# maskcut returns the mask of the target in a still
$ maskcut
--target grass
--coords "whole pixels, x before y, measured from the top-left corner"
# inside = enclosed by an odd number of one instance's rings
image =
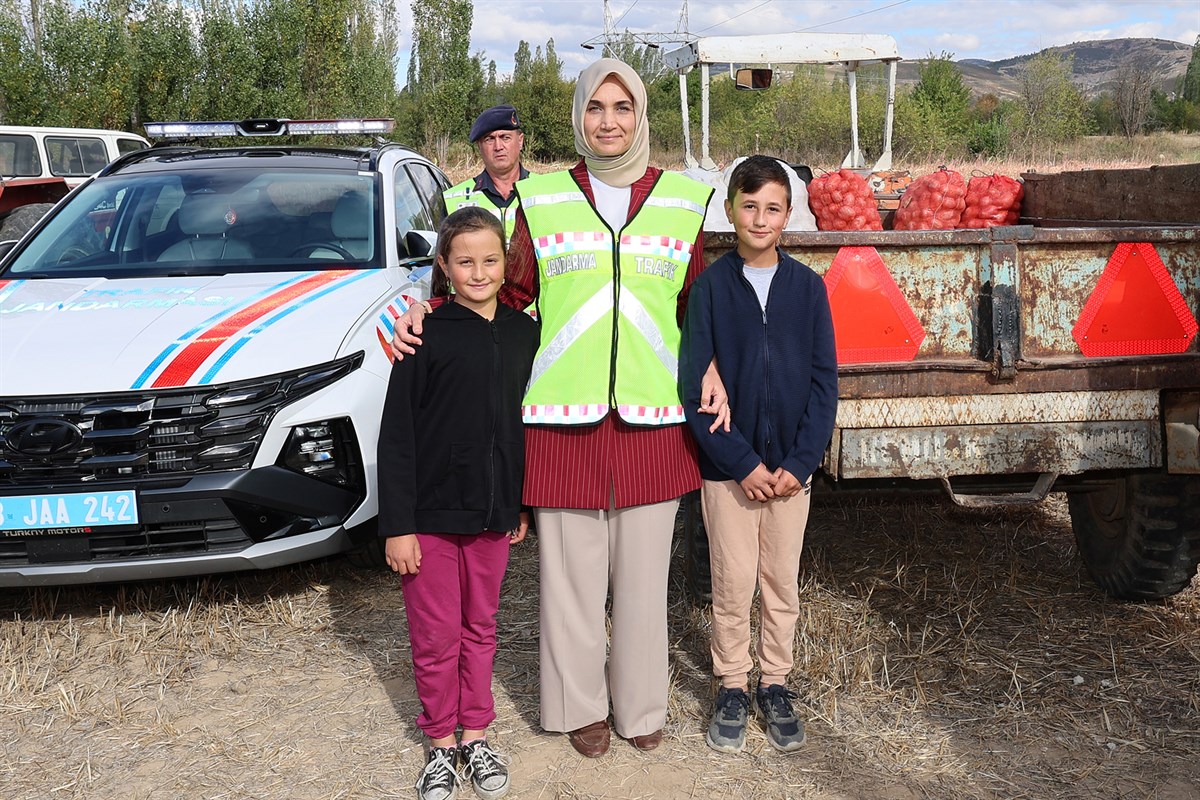
[[[965,511],[936,500],[817,498],[802,567],[802,607],[794,674],[810,738],[798,756],[781,758],[755,729],[746,753],[733,758],[708,751],[702,739],[712,693],[707,647],[708,611],[687,603],[677,552],[669,618],[673,678],[665,746],[646,755],[617,740],[610,755],[595,762],[578,758],[562,736],[541,733],[537,723],[537,573],[535,540],[515,550],[503,594],[494,685],[499,715],[491,736],[514,760],[514,798],[979,798],[1192,797],[1200,778],[1200,591],[1196,586],[1161,604],[1123,605],[1102,598],[1079,572],[1061,496],[1037,508],[1005,512]],[[392,575],[359,571],[335,559],[270,572],[129,585],[0,592],[0,785],[6,800],[62,798],[408,798],[422,756],[402,602]]]

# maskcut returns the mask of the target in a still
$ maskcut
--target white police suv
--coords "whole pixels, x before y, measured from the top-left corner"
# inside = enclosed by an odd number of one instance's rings
[[[0,587],[119,581],[271,567],[345,551],[375,541],[375,441],[390,364],[387,345],[394,319],[427,291],[434,232],[445,212],[441,196],[448,179],[418,152],[379,139],[370,147],[329,147],[289,144],[282,137],[266,147],[161,146],[125,155],[74,191],[19,242],[0,245]],[[151,137],[181,138],[389,133],[390,120],[249,121],[147,125]]]

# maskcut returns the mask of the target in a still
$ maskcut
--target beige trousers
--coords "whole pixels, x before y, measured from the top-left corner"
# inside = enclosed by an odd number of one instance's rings
[[[750,655],[750,614],[757,580],[760,591],[760,636],[757,650],[762,684],[785,684],[793,665],[793,652],[796,624],[799,616],[798,571],[811,498],[807,488],[791,498],[775,498],[763,503],[748,499],[737,481],[704,481],[702,489],[702,513],[709,540],[712,587],[712,624],[711,647],[714,673],[725,687],[747,687],[752,663]]]
[[[677,500],[616,510],[540,509],[535,510],[540,569],[540,705],[543,730],[567,732],[607,718],[611,693],[613,724],[618,734],[627,738],[651,733],[665,726],[668,689],[667,619],[667,580]],[[611,587],[611,641],[606,632],[606,600]]]

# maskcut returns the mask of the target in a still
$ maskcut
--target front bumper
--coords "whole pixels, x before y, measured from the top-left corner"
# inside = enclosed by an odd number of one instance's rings
[[[334,486],[275,465],[241,471],[198,475],[175,487],[138,489],[139,524],[135,530],[111,531],[98,527],[92,533],[0,538],[0,588],[133,581],[276,567],[343,552],[354,544],[343,523],[363,499],[361,492]]]

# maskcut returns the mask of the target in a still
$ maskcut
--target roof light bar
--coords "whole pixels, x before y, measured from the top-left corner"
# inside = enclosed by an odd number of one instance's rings
[[[145,128],[147,136],[154,138],[189,138],[212,137],[227,137],[238,136],[237,123],[229,122],[176,122],[162,123],[146,123]]]
[[[315,120],[289,121],[285,124],[291,134],[359,134],[390,133],[394,127],[394,121],[390,119],[346,119],[344,120]]]
[[[386,134],[394,130],[394,120],[382,118],[364,119],[297,120],[275,119],[250,119],[241,121],[173,122],[152,122],[145,125],[146,135],[153,138],[176,139],[212,138],[217,137],[302,135],[330,134],[339,135]]]

